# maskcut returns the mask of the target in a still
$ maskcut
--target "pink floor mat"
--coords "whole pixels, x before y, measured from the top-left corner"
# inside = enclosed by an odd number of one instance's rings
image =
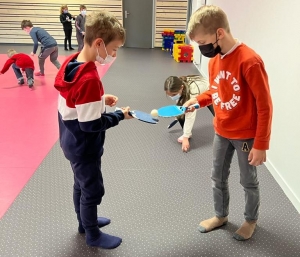
[[[0,128],[0,218],[2,217],[17,196],[49,152],[52,147],[58,139],[57,102],[58,93],[53,86],[57,70],[47,58],[45,66],[45,77],[35,77],[35,81],[33,89],[29,89],[26,84],[21,86],[17,84],[17,80],[11,67],[5,74],[0,76],[0,116],[2,121]],[[109,67],[108,65],[97,69],[101,77],[105,74]],[[5,54],[0,54],[0,68],[8,58]],[[37,57],[34,58],[36,71],[38,71]],[[58,57],[61,64],[65,59],[65,57]]]

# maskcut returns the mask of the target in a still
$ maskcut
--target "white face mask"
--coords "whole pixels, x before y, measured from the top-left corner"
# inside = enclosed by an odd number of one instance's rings
[[[97,47],[97,52],[96,61],[102,65],[105,65],[111,63],[115,58],[110,55],[108,55],[105,45],[104,44],[104,48],[106,53],[106,57],[104,60],[99,54],[98,48]]]
[[[82,10],[81,13],[83,16],[86,15],[86,10]]]
[[[174,96],[170,96],[171,99],[175,101],[179,99],[181,96],[179,92],[178,94]]]

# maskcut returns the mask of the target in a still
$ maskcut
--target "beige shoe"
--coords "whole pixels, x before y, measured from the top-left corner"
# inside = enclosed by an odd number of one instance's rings
[[[219,217],[221,218],[214,216],[216,217],[214,217],[210,219],[205,220],[200,223],[198,229],[201,233],[204,233],[209,232],[216,228],[220,227],[227,224],[228,220],[228,217]]]
[[[257,221],[245,221],[239,229],[235,232],[233,236],[236,240],[241,241],[243,241],[247,240],[251,238],[254,232],[256,227]]]

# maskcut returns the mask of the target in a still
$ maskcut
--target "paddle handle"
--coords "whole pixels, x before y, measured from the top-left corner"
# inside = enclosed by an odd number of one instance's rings
[[[201,106],[197,103],[192,105],[191,105],[186,108],[185,110],[187,110],[191,108],[192,107],[196,108],[194,109],[199,109],[200,107]]]
[[[194,104],[188,107],[194,107],[195,109],[199,109],[200,107],[201,106],[200,105],[198,103]]]

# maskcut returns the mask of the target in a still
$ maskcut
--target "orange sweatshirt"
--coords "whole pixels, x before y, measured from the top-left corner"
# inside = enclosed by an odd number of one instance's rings
[[[271,131],[272,111],[272,102],[269,88],[268,79],[263,62],[259,55],[243,43],[238,46],[230,53],[223,56],[219,55],[210,60],[209,65],[209,78],[210,86],[209,90],[196,97],[201,107],[204,107],[212,103],[215,111],[214,124],[215,132],[221,136],[230,139],[245,139],[254,138],[254,143],[253,148],[261,150],[265,150],[269,149],[269,144]]]

